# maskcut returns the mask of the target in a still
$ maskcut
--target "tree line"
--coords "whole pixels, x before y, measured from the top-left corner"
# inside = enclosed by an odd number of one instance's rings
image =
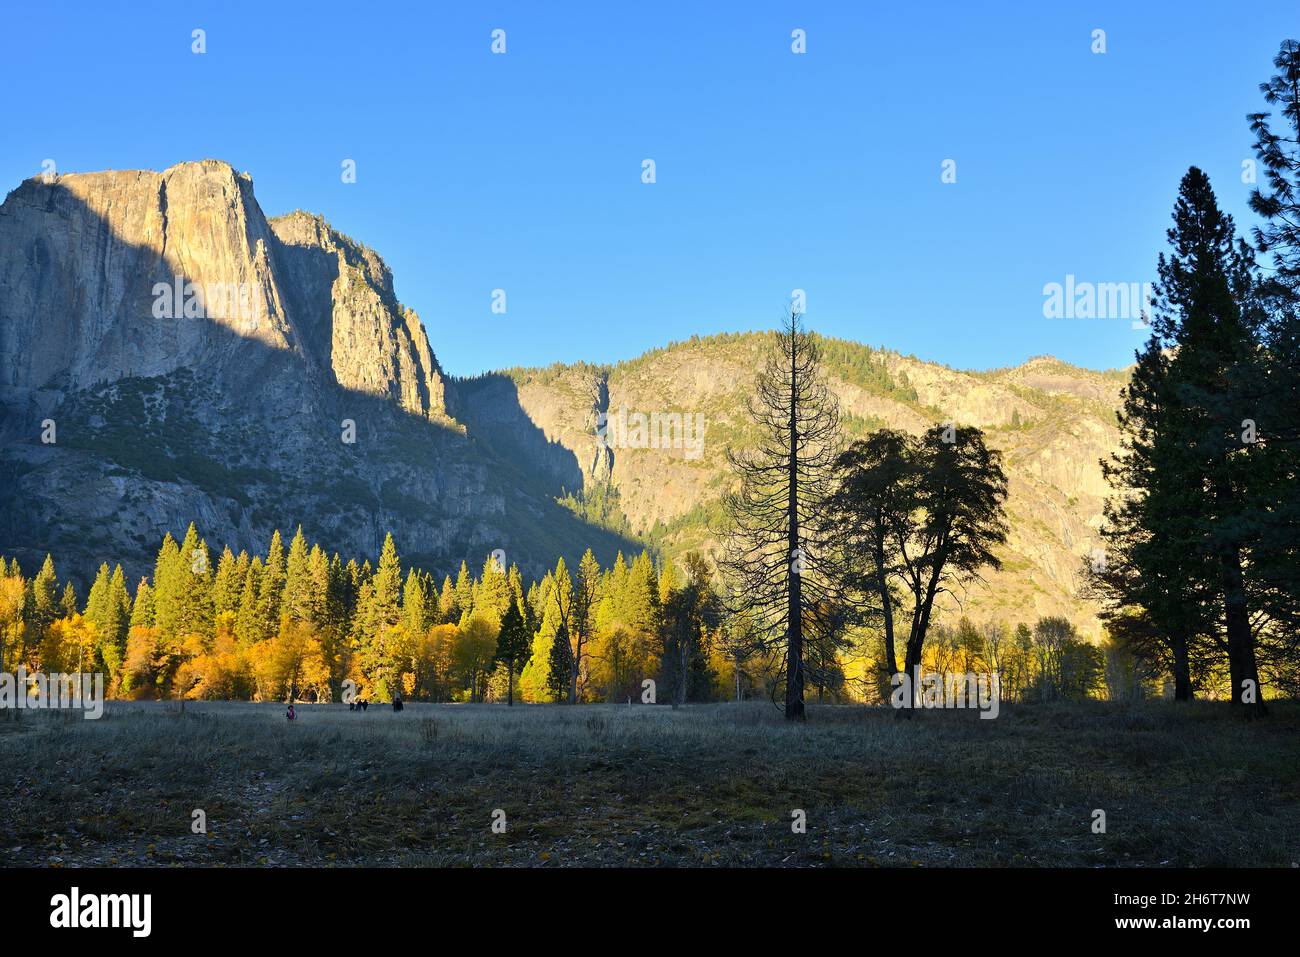
[[[0,558],[0,671],[102,672],[111,698],[340,702],[350,687],[358,697],[439,702],[649,702],[668,704],[778,697],[785,682],[781,656],[767,653],[748,616],[729,615],[715,569],[698,553],[677,562],[653,560],[648,551],[602,568],[589,551],[572,574],[563,559],[539,581],[525,583],[516,565],[505,569],[490,555],[476,576],[465,563],[440,583],[422,569],[404,568],[389,536],[375,565],[328,555],[298,531],[286,548],[277,532],[264,556],[224,549],[212,567],[208,546],[192,524],[179,543],[165,535],[152,574],[129,589],[122,567],[102,564],[83,604],[72,582],[61,580],[49,555],[35,575],[25,576],[17,561]],[[1115,691],[1111,663],[1063,618],[1042,618],[1034,625],[974,624],[963,617],[954,625],[939,624],[922,665],[934,673],[980,671],[998,675],[1004,701],[1094,697]],[[809,692],[822,702],[885,702],[889,688],[879,680],[877,635],[854,627],[843,641],[809,631]]]
[[[1103,467],[1116,492],[1106,505],[1102,552],[1085,569],[1090,592],[1102,602],[1106,626],[1146,667],[1171,673],[1178,701],[1226,689],[1234,704],[1252,718],[1266,713],[1263,685],[1294,695],[1299,690],[1300,639],[1300,485],[1297,417],[1300,399],[1300,45],[1287,39],[1273,61],[1278,72],[1260,87],[1268,104],[1280,107],[1280,125],[1266,111],[1249,116],[1264,181],[1252,190],[1249,204],[1262,220],[1249,244],[1219,206],[1206,173],[1193,166],[1182,179],[1168,235],[1169,249],[1159,257],[1150,337],[1138,357],[1119,415],[1123,448]],[[1272,269],[1256,261],[1271,253]]]

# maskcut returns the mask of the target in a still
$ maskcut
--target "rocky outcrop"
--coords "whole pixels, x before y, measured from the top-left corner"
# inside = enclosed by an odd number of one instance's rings
[[[436,419],[445,414],[443,377],[416,317],[397,303],[388,269],[374,252],[349,241],[318,219],[297,213],[269,224],[254,197],[251,179],[219,161],[180,164],[162,172],[118,171],[28,179],[0,207],[0,401],[17,406],[43,391],[68,392],[131,376],[161,376],[182,368],[203,368],[230,386],[233,394],[256,399],[288,359],[296,365],[294,378],[327,376],[345,389],[394,399],[405,411]]]
[[[160,538],[196,519],[210,542],[263,550],[272,530],[303,524],[307,533],[346,555],[372,556],[391,529],[409,560],[453,572],[463,558],[477,564],[496,547],[535,572],[561,552],[576,559],[589,543],[609,557],[626,541],[584,524],[560,505],[526,465],[500,461],[448,414],[448,386],[417,315],[396,301],[391,273],[377,253],[332,229],[323,219],[299,212],[268,221],[257,203],[250,178],[221,162],[203,161],[164,170],[78,174],[24,181],[0,208],[0,551],[30,564],[51,550],[67,570],[86,575],[100,560],[123,558],[132,574],[147,574]]]

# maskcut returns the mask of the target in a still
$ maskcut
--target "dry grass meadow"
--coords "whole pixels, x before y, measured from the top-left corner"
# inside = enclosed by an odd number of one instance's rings
[[[584,706],[410,705],[399,715],[379,705],[362,714],[340,705],[302,706],[292,725],[275,704],[111,702],[98,722],[70,714],[30,712],[0,720],[0,758],[6,770],[0,798],[0,865],[7,866],[583,866],[1295,866],[1300,860],[1300,705],[1279,703],[1268,721],[1247,726],[1215,704],[1006,706],[998,720],[979,720],[975,712],[928,712],[903,722],[886,710],[813,706],[806,726],[792,727],[767,703],[670,707]],[[1106,810],[1107,833],[1092,833],[1093,809]],[[807,833],[791,833],[794,809],[806,811]],[[190,829],[195,808],[206,812],[207,834]],[[505,811],[506,833],[491,831],[495,809]]]

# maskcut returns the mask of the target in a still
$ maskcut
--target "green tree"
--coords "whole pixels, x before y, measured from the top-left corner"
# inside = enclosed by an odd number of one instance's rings
[[[502,619],[496,645],[496,661],[506,666],[508,677],[508,705],[513,706],[515,674],[522,670],[531,652],[532,638],[518,604],[512,600]]]
[[[550,650],[547,680],[547,688],[555,701],[567,701],[572,665],[572,653],[567,626],[561,623],[555,631]]]

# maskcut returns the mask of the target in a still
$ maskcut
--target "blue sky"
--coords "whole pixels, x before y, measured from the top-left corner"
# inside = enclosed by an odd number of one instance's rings
[[[1239,225],[1251,225],[1240,163],[1253,155],[1245,114],[1263,107],[1257,90],[1283,37],[1300,35],[1300,17],[1292,3],[857,3],[130,3],[11,4],[4,15],[6,111],[0,177],[6,192],[52,157],[60,172],[163,167],[188,159],[221,158],[250,173],[267,215],[307,208],[378,251],[393,269],[398,297],[420,313],[441,363],[454,374],[557,361],[615,361],[689,335],[772,327],[792,289],[806,289],[808,322],[820,331],[967,368],[1006,366],[1045,352],[1095,369],[1128,364],[1141,336],[1123,319],[1044,319],[1044,283],[1150,281],[1181,174],[1200,164]],[[206,30],[207,53],[191,53],[192,29]],[[506,55],[491,53],[491,31],[506,30]],[[807,54],[791,53],[793,29],[806,30]],[[489,310],[495,288],[507,291],[506,315]],[[357,183],[341,182],[342,160],[356,160]],[[1106,30],[1106,54],[1091,53],[1093,29]],[[957,182],[940,182],[943,160],[957,161]],[[640,182],[644,158],[655,160],[657,183]]]

